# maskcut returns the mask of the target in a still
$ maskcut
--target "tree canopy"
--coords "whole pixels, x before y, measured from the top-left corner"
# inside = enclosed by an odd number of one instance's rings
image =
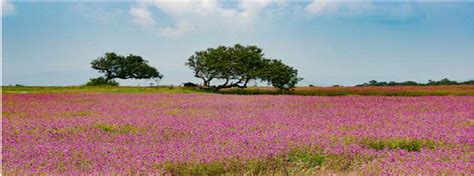
[[[124,56],[118,55],[112,52],[104,54],[105,56],[97,58],[91,62],[92,68],[98,70],[99,72],[104,74],[104,78],[103,82],[108,82],[113,79],[117,78],[122,79],[158,79],[156,80],[162,79],[163,75],[158,72],[157,69],[148,65],[148,61],[144,59],[140,56],[130,54],[129,56]]]
[[[247,87],[249,81],[256,80],[265,81],[277,88],[284,89],[293,88],[301,78],[297,78],[297,70],[284,64],[279,60],[269,59],[265,58],[262,49],[255,46],[245,46],[238,44],[231,47],[223,46],[219,46],[216,48],[209,48],[206,50],[194,52],[196,53],[189,57],[186,65],[193,70],[194,76],[203,80],[203,86],[209,88],[217,90],[224,88],[238,87],[243,88]],[[217,82],[219,84],[211,85],[211,81]]]
[[[263,73],[260,78],[264,81],[268,82],[268,84],[280,89],[289,89],[295,87],[295,86],[302,78],[297,77],[297,70],[292,67],[283,64],[281,60],[267,60],[267,64],[266,62],[264,69],[263,67]]]

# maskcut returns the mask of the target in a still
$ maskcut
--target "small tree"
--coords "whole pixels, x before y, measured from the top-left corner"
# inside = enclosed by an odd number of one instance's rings
[[[118,55],[112,52],[110,53],[106,53],[104,57],[100,57],[96,59],[91,62],[92,68],[97,70],[104,75],[102,82],[106,83],[116,78],[123,79],[162,79],[163,75],[158,72],[157,69],[148,65],[148,61],[145,60],[140,56],[133,55],[125,56]]]
[[[282,90],[288,90],[295,87],[295,86],[302,78],[298,77],[297,74],[297,70],[292,67],[286,65],[281,62],[281,60],[267,60],[267,64],[265,64],[265,67],[262,72],[262,80],[267,82],[271,85]]]

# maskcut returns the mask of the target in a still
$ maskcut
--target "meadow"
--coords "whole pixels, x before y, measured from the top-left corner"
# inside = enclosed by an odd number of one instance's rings
[[[283,95],[238,95],[214,94],[179,88],[150,88],[122,87],[109,89],[105,88],[25,88],[3,87],[2,129],[3,157],[2,173],[6,175],[41,174],[158,174],[162,173],[179,175],[198,174],[210,175],[223,174],[248,174],[252,175],[285,174],[363,174],[472,174],[472,147],[474,108],[474,97],[465,95],[472,95],[472,87],[454,86],[450,87],[419,87],[425,92],[444,91],[456,96],[307,96]],[[366,95],[360,93],[368,90],[355,88],[350,95]],[[421,91],[402,87],[389,89],[404,91]],[[306,88],[294,91],[303,91],[322,88]],[[392,92],[384,89],[380,92]]]
[[[290,95],[328,96],[344,96],[351,95],[374,96],[443,96],[447,95],[464,96],[474,96],[474,85],[445,85],[443,86],[388,86],[384,87],[376,86],[350,87],[341,86],[331,87],[297,87],[292,90],[294,91],[281,91],[275,88],[269,87],[251,87],[243,89],[235,88],[223,89],[219,91],[201,90],[197,88],[193,88],[177,86],[142,87],[130,86],[67,86],[61,87],[47,86],[43,87],[39,86],[3,86],[2,89],[3,93],[85,93],[90,92],[113,93],[206,93],[229,94],[258,95],[264,94],[277,95],[285,94]]]

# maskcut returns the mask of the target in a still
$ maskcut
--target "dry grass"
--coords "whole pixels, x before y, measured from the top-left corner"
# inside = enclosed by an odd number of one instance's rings
[[[274,88],[268,87],[253,87],[245,89],[230,89],[222,90],[221,93],[250,94],[281,94],[308,95],[333,96],[346,95],[360,95],[383,96],[424,96],[435,95],[439,96],[446,95],[456,95],[460,96],[465,95],[474,95],[474,85],[450,85],[448,86],[380,86],[351,87],[344,86],[334,87],[298,87],[293,90],[295,91],[287,92],[281,92]]]

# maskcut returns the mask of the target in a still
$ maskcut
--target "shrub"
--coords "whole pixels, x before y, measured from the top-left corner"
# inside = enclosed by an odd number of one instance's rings
[[[198,87],[198,85],[194,83],[190,82],[183,83],[183,86],[186,87]]]
[[[91,78],[89,82],[86,83],[86,86],[118,86],[119,84],[119,83],[113,80],[108,80],[102,77],[97,77],[99,78]]]
[[[447,79],[448,78],[445,78],[438,81],[428,80],[428,83],[418,83],[414,81],[397,82],[391,81],[387,83],[388,82],[377,82],[376,80],[372,80],[367,83],[364,83],[356,86],[423,86],[442,85],[467,85],[474,84],[474,80],[467,81],[463,82],[459,82]]]
[[[463,82],[460,84],[470,85],[474,85],[474,80],[471,80]]]

